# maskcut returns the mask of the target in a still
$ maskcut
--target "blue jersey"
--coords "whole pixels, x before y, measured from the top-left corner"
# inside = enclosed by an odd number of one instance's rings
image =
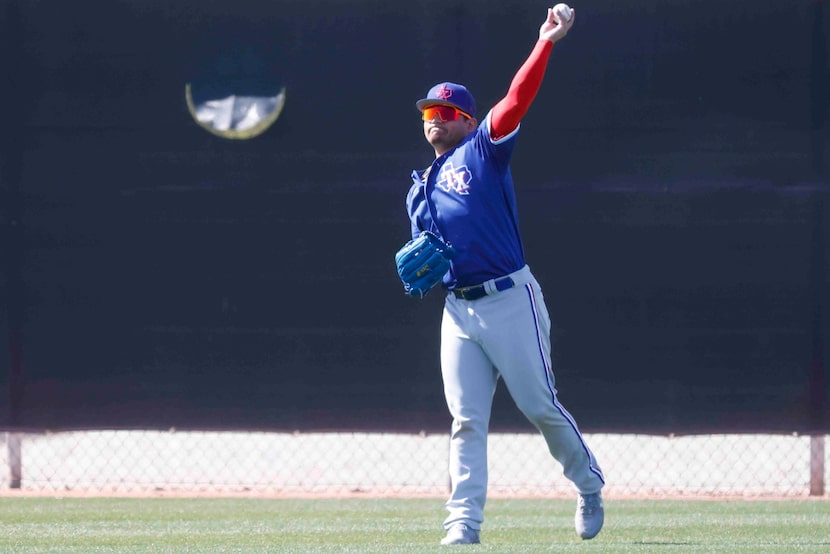
[[[456,249],[457,254],[444,278],[443,287],[451,290],[477,284],[515,272],[525,266],[524,248],[521,241],[513,181],[509,166],[519,129],[496,141],[490,139],[489,112],[484,121],[454,149],[437,158],[426,170],[412,172],[413,183],[406,200],[413,238],[423,230],[430,230],[440,235]]]

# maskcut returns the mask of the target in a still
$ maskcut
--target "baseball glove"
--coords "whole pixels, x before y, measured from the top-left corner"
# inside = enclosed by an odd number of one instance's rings
[[[419,236],[409,241],[396,253],[395,258],[398,274],[404,286],[405,292],[410,296],[422,298],[437,284],[441,281],[444,275],[450,268],[450,261],[455,255],[455,251],[452,246],[430,231],[422,231]]]

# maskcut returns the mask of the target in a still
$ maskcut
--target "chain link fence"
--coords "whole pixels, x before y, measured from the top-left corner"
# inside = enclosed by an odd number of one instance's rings
[[[351,494],[414,496],[447,494],[449,487],[447,471],[448,434],[359,433],[184,432],[171,429],[167,431],[82,431],[47,433],[5,433],[5,447],[0,455],[0,488],[43,493],[128,494],[162,493],[181,494],[341,495]],[[767,434],[745,435],[656,436],[629,434],[585,434],[585,438],[598,457],[607,479],[606,496],[824,496],[828,475],[824,436],[776,435]],[[490,492],[491,496],[563,496],[575,493],[536,433],[493,433],[489,440]]]

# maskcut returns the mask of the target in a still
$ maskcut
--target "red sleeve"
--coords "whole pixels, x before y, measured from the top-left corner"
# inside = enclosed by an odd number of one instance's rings
[[[509,134],[517,128],[521,120],[527,112],[539,89],[544,76],[547,64],[553,45],[551,41],[540,39],[535,45],[527,60],[518,70],[512,81],[506,96],[495,105],[491,111],[491,137],[496,140]]]

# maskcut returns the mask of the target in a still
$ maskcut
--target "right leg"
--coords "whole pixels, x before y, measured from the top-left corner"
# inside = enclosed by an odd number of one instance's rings
[[[483,521],[483,511],[486,500],[488,472],[487,459],[487,436],[493,399],[497,384],[498,374],[478,343],[474,341],[465,329],[465,322],[468,314],[452,297],[448,297],[444,310],[441,335],[441,364],[445,396],[450,413],[453,418],[450,446],[449,470],[451,482],[451,495],[446,505],[449,515],[443,523],[448,530],[453,524],[462,523],[475,530],[479,530]]]

